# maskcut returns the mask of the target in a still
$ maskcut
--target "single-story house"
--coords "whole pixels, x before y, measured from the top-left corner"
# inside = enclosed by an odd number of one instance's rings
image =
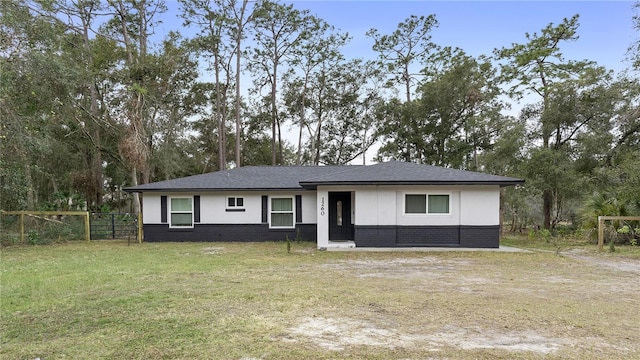
[[[142,204],[144,241],[272,241],[301,239],[316,242],[319,249],[337,247],[410,247],[433,246],[495,248],[499,246],[500,220],[500,188],[523,183],[520,179],[404,162],[393,161],[369,165],[321,166],[250,166],[129,187],[126,191],[142,193]]]

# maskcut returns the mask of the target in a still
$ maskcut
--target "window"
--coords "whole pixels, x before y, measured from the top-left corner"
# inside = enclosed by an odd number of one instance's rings
[[[242,211],[244,208],[244,198],[242,197],[227,197],[227,202],[226,209],[230,211]]]
[[[170,227],[193,227],[193,200],[191,197],[183,198],[176,198],[170,198]]]
[[[422,194],[405,194],[405,214],[426,214],[426,195]]]
[[[271,227],[278,227],[289,228],[294,226],[293,198],[271,198],[271,221],[270,223]]]
[[[446,194],[405,194],[405,214],[450,214],[450,195]]]
[[[428,214],[449,214],[449,195],[428,195]]]

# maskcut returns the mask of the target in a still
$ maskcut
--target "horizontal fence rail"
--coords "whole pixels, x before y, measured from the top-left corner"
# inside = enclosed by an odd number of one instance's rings
[[[25,243],[25,217],[37,218],[45,221],[49,221],[58,223],[61,222],[53,217],[62,216],[81,216],[84,221],[84,239],[88,242],[92,239],[120,239],[125,237],[135,239],[141,244],[143,235],[142,228],[141,213],[137,214],[129,213],[90,213],[86,211],[6,211],[2,210],[0,213],[3,216],[19,216],[19,225],[20,239],[21,243]]]
[[[20,237],[21,243],[25,243],[25,238],[24,217],[27,216],[33,217],[50,216],[81,216],[84,218],[85,238],[86,242],[90,241],[90,228],[89,213],[85,211],[1,211],[1,215],[8,215],[19,216],[20,222]],[[45,218],[45,220],[51,220],[46,218]]]

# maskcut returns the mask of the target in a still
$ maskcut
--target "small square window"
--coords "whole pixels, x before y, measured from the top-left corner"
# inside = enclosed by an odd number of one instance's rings
[[[227,200],[227,208],[243,208],[244,206],[244,198],[242,197],[228,197]]]

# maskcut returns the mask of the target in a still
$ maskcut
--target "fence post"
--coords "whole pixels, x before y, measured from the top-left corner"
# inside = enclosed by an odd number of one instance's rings
[[[20,213],[20,233],[21,243],[23,244],[25,243],[24,226],[24,213]]]
[[[141,244],[143,239],[142,216],[142,212],[138,212],[137,217],[138,218],[137,225],[137,233],[138,243],[140,243]]]
[[[113,213],[109,215],[111,215],[111,223],[112,239],[114,239],[116,238],[115,221],[115,214]]]
[[[90,242],[90,214],[87,210],[85,213],[85,238],[87,242]]]
[[[598,216],[598,247],[599,251],[603,251],[604,239],[604,220],[602,216]]]

